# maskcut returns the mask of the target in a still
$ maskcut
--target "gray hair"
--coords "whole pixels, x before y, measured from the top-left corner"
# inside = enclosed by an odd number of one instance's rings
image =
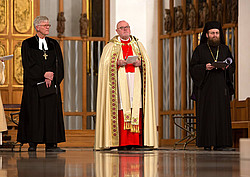
[[[34,21],[33,24],[36,31],[37,31],[36,26],[38,26],[41,22],[45,22],[49,21],[48,17],[44,16],[37,16]]]

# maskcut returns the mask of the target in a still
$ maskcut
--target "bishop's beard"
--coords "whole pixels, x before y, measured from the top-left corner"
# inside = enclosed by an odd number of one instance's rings
[[[211,47],[212,46],[216,47],[220,45],[220,38],[208,38],[208,43]]]

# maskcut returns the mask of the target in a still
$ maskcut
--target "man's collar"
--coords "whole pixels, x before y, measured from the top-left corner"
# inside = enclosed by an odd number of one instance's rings
[[[122,39],[119,35],[118,40],[122,42],[126,42],[130,41],[130,37],[127,39]]]
[[[43,47],[44,47],[44,50],[48,50],[48,45],[47,45],[46,37],[42,39],[40,37],[38,37],[38,35],[35,36],[37,39],[39,44],[39,48],[40,50],[43,50]],[[43,47],[42,46],[43,46]]]
[[[109,42],[113,43],[122,44],[119,38],[120,38],[119,35],[117,35],[113,37]],[[130,35],[130,40],[132,40],[128,43],[133,43],[137,41],[138,39],[133,36]]]

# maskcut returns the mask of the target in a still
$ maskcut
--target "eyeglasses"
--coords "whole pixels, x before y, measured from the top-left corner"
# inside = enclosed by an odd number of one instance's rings
[[[47,24],[43,25],[37,25],[40,26],[47,27],[51,27],[51,24]]]
[[[217,35],[221,34],[219,33],[221,32],[209,32],[209,34],[214,35],[216,34]]]
[[[117,28],[121,30],[130,29],[130,26],[128,26],[122,27],[124,26]]]

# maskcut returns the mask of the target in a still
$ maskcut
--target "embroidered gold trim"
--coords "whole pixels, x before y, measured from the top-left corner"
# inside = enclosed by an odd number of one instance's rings
[[[140,125],[131,125],[131,132],[138,133],[140,133],[139,126]]]
[[[113,47],[112,51],[112,55],[110,60],[109,75],[109,79],[110,97],[110,112],[111,118],[112,136],[112,140],[113,144],[119,144],[119,135],[118,116],[118,101],[117,94],[118,96],[117,81],[117,59],[119,51],[119,46],[116,45],[116,43]]]
[[[124,122],[124,130],[128,130],[131,129],[131,123],[129,122]]]
[[[0,5],[1,9],[0,14],[1,19],[0,22],[1,20],[0,27],[0,32],[2,33],[6,27],[7,25],[7,7],[8,9],[7,1],[5,0],[6,1],[2,1],[4,0],[0,1]]]
[[[124,121],[126,122],[130,122],[131,120],[131,114],[124,114]]]
[[[131,124],[134,125],[139,125],[139,117],[133,117],[131,121]]]

